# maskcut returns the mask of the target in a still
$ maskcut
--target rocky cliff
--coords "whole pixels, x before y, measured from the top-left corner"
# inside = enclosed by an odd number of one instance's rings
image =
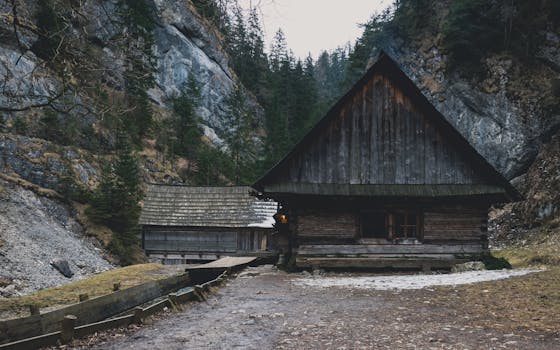
[[[206,140],[218,147],[224,147],[223,135],[228,129],[225,101],[239,82],[229,63],[230,59],[225,51],[220,34],[200,16],[189,1],[167,0],[145,1],[155,25],[148,37],[131,38],[129,9],[123,0],[89,0],[78,3],[66,0],[36,1],[15,0],[0,3],[0,74],[3,78],[0,96],[0,135],[0,170],[56,191],[62,177],[70,175],[81,185],[89,189],[94,188],[99,179],[99,159],[115,142],[111,118],[128,110],[123,103],[126,77],[134,66],[130,55],[137,55],[141,61],[152,61],[154,84],[147,90],[156,123],[163,123],[170,118],[172,101],[184,91],[190,80],[194,80],[200,91],[200,96],[196,111],[201,120]],[[165,151],[157,147],[155,138],[159,136],[152,134],[146,138],[141,156],[144,181],[179,182],[185,181],[178,174],[189,161],[180,159],[173,164],[167,163]],[[42,33],[39,27],[44,16],[63,24],[54,52],[49,58],[41,57],[46,53],[37,49]],[[245,98],[256,116],[256,129],[262,127],[262,109],[251,95],[246,94]],[[62,130],[53,135],[44,132],[53,122]],[[42,3],[47,3],[51,12],[41,8]],[[141,50],[147,46],[151,49],[149,55]],[[151,40],[147,45],[143,40]]]
[[[0,169],[3,194],[0,199],[0,234],[1,250],[0,279],[12,281],[21,292],[60,283],[63,278],[49,263],[54,257],[36,246],[42,240],[50,242],[46,249],[69,261],[72,269],[77,272],[76,278],[109,266],[97,251],[84,265],[75,255],[86,255],[94,249],[84,244],[86,254],[76,246],[85,229],[74,218],[77,210],[59,201],[70,183],[86,190],[93,190],[100,181],[102,163],[110,158],[115,145],[116,128],[115,117],[131,111],[126,99],[127,78],[137,73],[136,80],[151,80],[135,70],[136,64],[153,67],[153,81],[146,90],[155,125],[163,125],[173,116],[172,107],[173,99],[181,95],[190,81],[194,81],[200,92],[196,112],[200,116],[205,142],[220,148],[226,147],[223,135],[228,129],[225,102],[239,82],[232,68],[220,34],[198,14],[190,2],[181,0],[148,0],[144,2],[151,21],[149,33],[140,30],[143,19],[134,13],[135,2],[119,0],[87,0],[78,2],[67,0],[16,0],[0,2]],[[139,155],[142,180],[146,182],[184,183],[182,171],[189,166],[189,160],[180,157],[171,162],[166,150],[158,146],[158,138],[165,138],[167,133],[156,128],[143,139]],[[250,94],[244,96],[256,118],[256,130],[262,126],[262,109]],[[25,187],[43,195],[48,192],[52,199],[35,198]],[[65,211],[61,222],[53,222],[53,211]],[[34,238],[39,238],[26,253],[22,249]],[[17,262],[17,256],[34,255]],[[45,276],[42,282],[36,280],[37,274]],[[20,231],[23,236],[14,239]]]

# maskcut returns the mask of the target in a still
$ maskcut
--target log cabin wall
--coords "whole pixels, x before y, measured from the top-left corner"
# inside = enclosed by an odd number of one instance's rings
[[[421,219],[417,222],[419,226],[417,240],[425,244],[469,243],[486,245],[487,231],[487,207],[475,204],[468,205],[455,203],[438,204],[438,200],[421,204],[418,203],[411,207],[410,203],[367,206],[352,206],[348,204],[340,204],[339,207],[348,209],[338,211],[330,209],[300,209],[292,212],[293,230],[297,237],[298,244],[306,244],[310,242],[317,244],[359,244],[362,237],[360,217],[372,212],[394,213],[404,209],[409,212],[418,212]]]
[[[464,205],[448,202],[446,206],[434,202],[413,206],[422,218],[419,222],[421,233],[415,238],[403,241],[387,238],[362,238],[360,217],[369,212],[384,212],[389,215],[400,210],[410,211],[411,207],[403,203],[397,204],[361,207],[354,207],[351,212],[346,210],[321,212],[310,209],[302,210],[292,218],[296,235],[292,251],[295,255],[296,266],[303,268],[311,267],[340,268],[419,268],[428,269],[449,268],[454,264],[478,258],[488,251],[486,232],[487,211],[479,205]],[[342,209],[349,206],[339,205]]]
[[[304,150],[293,157],[280,175],[279,180],[284,183],[375,184],[478,184],[487,183],[477,172],[460,150],[447,140],[445,135],[416,108],[413,103],[388,77],[378,72],[341,109],[337,118],[333,118],[323,132],[310,142]]]
[[[463,207],[455,207],[447,208],[441,207],[427,209],[424,213],[424,228],[423,239],[425,243],[431,243],[435,244],[439,243],[458,242],[471,242],[475,243],[479,242],[486,246],[487,238],[487,220],[488,216],[487,209]]]
[[[350,241],[356,238],[359,225],[357,217],[355,213],[347,212],[332,212],[310,211],[303,211],[296,218],[297,235],[300,242],[313,240],[314,242],[327,241],[334,243],[338,241]]]

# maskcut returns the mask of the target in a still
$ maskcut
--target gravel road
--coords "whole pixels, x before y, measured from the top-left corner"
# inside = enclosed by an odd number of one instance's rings
[[[212,294],[207,302],[190,304],[182,311],[154,319],[144,326],[95,337],[93,345],[91,340],[74,344],[75,348],[116,349],[356,349],[560,349],[560,340],[557,335],[521,331],[512,333],[478,324],[466,314],[448,305],[438,305],[434,291],[429,289],[403,290],[380,290],[346,287],[302,287],[300,282],[311,277],[298,274],[287,274],[270,267],[260,267],[247,270]],[[418,302],[428,294],[435,299],[433,303]]]

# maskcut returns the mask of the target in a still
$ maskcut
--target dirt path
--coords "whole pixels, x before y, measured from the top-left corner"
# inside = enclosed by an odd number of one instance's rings
[[[437,304],[437,291],[427,289],[399,291],[382,291],[341,287],[326,288],[298,286],[295,282],[304,277],[296,274],[289,274],[261,268],[248,270],[212,295],[207,302],[193,304],[180,313],[172,314],[135,330],[130,330],[119,336],[109,337],[109,341],[96,343],[94,349],[344,349],[560,349],[558,334],[543,334],[521,330],[513,333],[477,323],[469,314],[446,304]]]

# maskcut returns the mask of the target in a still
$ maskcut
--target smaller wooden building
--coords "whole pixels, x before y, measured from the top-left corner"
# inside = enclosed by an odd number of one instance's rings
[[[246,255],[254,255],[265,256],[269,254],[269,237],[272,232],[274,220],[272,216],[277,212],[277,202],[260,200],[250,195],[251,188],[245,186],[233,187],[198,187],[149,184],[139,222],[142,227],[142,246],[148,257],[159,259],[167,263],[183,263],[193,260],[214,260],[223,256]]]

